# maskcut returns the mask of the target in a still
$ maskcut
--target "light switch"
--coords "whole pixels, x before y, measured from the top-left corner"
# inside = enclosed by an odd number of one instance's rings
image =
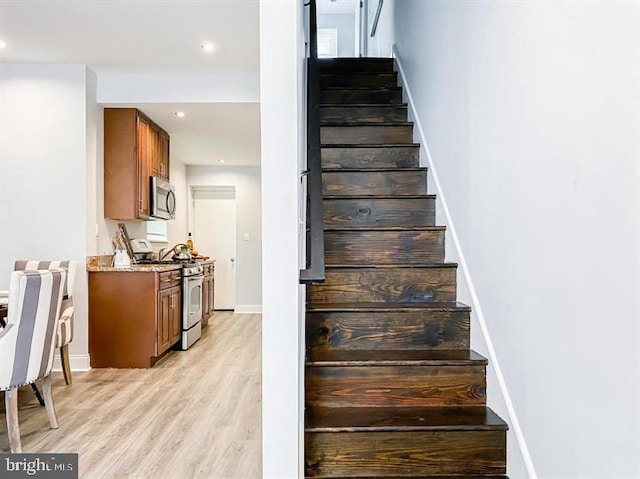
[[[244,241],[249,241],[250,239],[249,233],[244,233]]]

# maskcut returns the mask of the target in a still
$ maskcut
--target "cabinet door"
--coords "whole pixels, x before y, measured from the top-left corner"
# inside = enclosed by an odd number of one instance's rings
[[[208,301],[209,297],[208,290],[209,292],[209,284],[206,277],[205,277],[202,284],[202,326],[208,325],[209,311],[209,305]]]
[[[150,169],[150,146],[149,142],[150,136],[150,125],[145,118],[138,116],[138,181],[138,217],[144,219],[149,217],[150,211],[150,187],[149,183]]]
[[[215,289],[214,284],[214,277],[215,276],[211,275],[209,281],[209,301],[210,315],[213,315],[214,311],[214,293]]]
[[[149,135],[148,139],[149,147],[150,169],[151,174],[161,177],[163,176],[161,172],[160,152],[161,148],[160,143],[160,132],[158,128],[152,123],[149,128]]]
[[[172,345],[179,341],[181,333],[182,316],[181,299],[181,287],[179,286],[171,288],[171,318],[169,328],[170,326],[170,345]]]
[[[160,290],[158,300],[159,304],[157,322],[157,350],[156,355],[159,355],[168,349],[171,345],[171,336],[170,331],[172,311],[172,288]]]
[[[170,166],[169,159],[169,135],[161,130],[159,133],[159,172],[160,176],[168,182],[170,179],[169,170]]]

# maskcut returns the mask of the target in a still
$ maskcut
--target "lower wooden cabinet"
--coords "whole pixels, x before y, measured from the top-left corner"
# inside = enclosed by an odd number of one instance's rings
[[[89,350],[91,367],[98,368],[106,367],[123,368],[150,368],[180,339],[182,315],[181,272],[180,267],[166,271],[89,271]]]
[[[203,327],[208,325],[208,321],[214,312],[214,275],[215,265],[213,261],[209,262],[202,263],[204,276],[203,280],[202,297],[202,310],[203,314],[202,323]]]

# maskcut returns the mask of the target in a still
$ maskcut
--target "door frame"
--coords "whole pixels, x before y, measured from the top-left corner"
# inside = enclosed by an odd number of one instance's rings
[[[190,196],[191,200],[190,211],[190,230],[197,236],[195,229],[195,215],[196,195],[200,192],[217,194],[221,194],[221,200],[223,195],[233,195],[233,198],[236,203],[235,231],[236,235],[235,253],[236,273],[234,276],[234,289],[236,298],[234,301],[234,312],[237,304],[237,289],[238,285],[237,280],[237,265],[239,260],[238,235],[237,202],[237,189],[235,185],[192,185],[190,188]]]

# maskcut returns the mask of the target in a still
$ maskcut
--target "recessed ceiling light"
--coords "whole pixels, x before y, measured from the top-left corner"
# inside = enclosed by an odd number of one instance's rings
[[[213,43],[209,42],[205,42],[200,45],[202,51],[203,51],[207,53],[211,53],[214,51],[215,47]]]
[[[186,116],[185,112],[182,111],[178,111],[174,113],[174,116],[178,118],[185,118]]]
[[[219,162],[219,163],[223,164],[221,163],[225,163],[225,160],[224,159],[220,159]]]
[[[3,40],[0,40],[0,49],[4,49],[8,46],[7,45]]]

